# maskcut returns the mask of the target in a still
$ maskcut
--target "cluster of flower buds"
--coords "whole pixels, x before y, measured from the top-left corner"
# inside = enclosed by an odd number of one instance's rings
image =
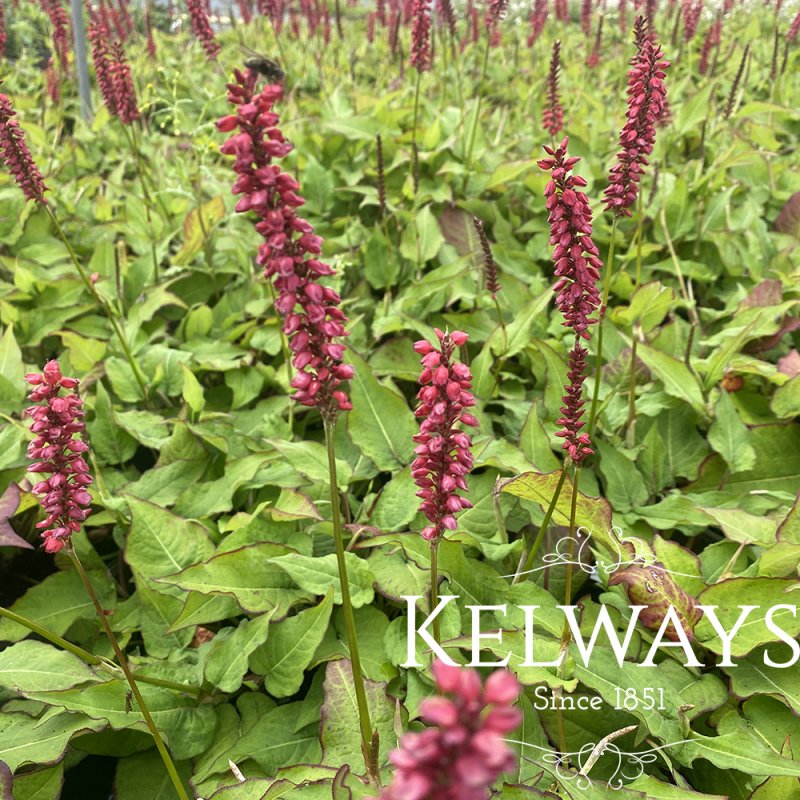
[[[518,727],[521,721],[521,713],[513,706],[520,693],[519,683],[508,670],[497,670],[490,675],[482,687],[478,672],[469,668],[452,666],[436,660],[432,668],[438,691],[451,697],[438,696],[424,699],[420,707],[420,718],[430,726],[422,732],[407,733],[401,738],[400,747],[388,757],[395,768],[392,784],[382,792],[379,800],[487,800],[492,785],[501,774],[515,768],[516,756],[503,739]]]
[[[465,345],[468,334],[458,331],[449,334],[435,328],[440,347],[436,348],[426,340],[415,342],[414,349],[421,357],[422,371],[419,378],[420,388],[417,397],[420,402],[415,415],[422,420],[419,433],[413,438],[417,445],[411,469],[412,476],[419,489],[416,495],[422,499],[420,508],[431,524],[422,530],[421,536],[428,541],[436,541],[448,530],[455,530],[457,526],[455,514],[473,505],[457,491],[467,491],[466,477],[472,469],[471,437],[456,426],[478,427],[476,417],[464,410],[476,405],[471,390],[471,373],[466,365],[453,360],[455,348]]]
[[[536,0],[529,18],[530,28],[530,32],[527,39],[527,46],[531,48],[540,36],[546,23],[549,11],[549,5],[548,0]]]
[[[222,145],[221,152],[236,157],[233,167],[238,176],[231,191],[240,197],[236,205],[237,212],[252,211],[257,217],[256,230],[265,238],[259,249],[258,261],[277,290],[276,309],[283,318],[283,330],[289,338],[293,364],[297,371],[292,382],[296,400],[304,405],[317,407],[324,418],[331,419],[337,411],[351,409],[349,398],[339,385],[353,376],[352,366],[342,363],[345,347],[339,340],[346,336],[346,316],[340,307],[341,298],[337,292],[319,282],[321,278],[335,274],[331,268],[320,260],[322,241],[309,222],[298,215],[297,210],[306,201],[298,194],[299,183],[272,161],[286,156],[293,148],[277,127],[279,119],[273,108],[283,94],[282,86],[275,84],[267,85],[257,92],[258,74],[250,69],[244,73],[235,70],[236,82],[228,84],[228,99],[236,108],[236,113],[219,119],[217,126],[221,132],[236,132]]]
[[[78,381],[62,375],[58,362],[52,359],[46,363],[42,374],[31,373],[25,376],[25,381],[33,387],[28,399],[37,404],[26,409],[25,413],[33,419],[30,429],[36,436],[28,445],[27,455],[34,461],[29,471],[35,473],[50,473],[50,477],[35,484],[32,491],[39,496],[47,517],[35,527],[43,530],[42,535],[47,553],[56,553],[70,543],[72,535],[80,531],[81,523],[89,515],[92,498],[86,488],[93,482],[83,455],[90,448],[80,437],[84,431],[82,400],[77,393]],[[66,396],[61,394],[62,389],[70,391]]]
[[[688,42],[692,40],[695,36],[703,8],[703,0],[683,0],[682,8],[682,12],[684,28],[683,32],[684,40]]]
[[[546,206],[551,229],[550,244],[554,245],[553,259],[555,264],[555,273],[558,279],[553,288],[558,306],[565,318],[564,325],[573,329],[578,336],[585,339],[589,338],[588,327],[595,322],[590,316],[600,306],[600,296],[597,285],[602,264],[598,250],[592,238],[592,214],[587,195],[579,189],[586,186],[585,178],[571,174],[573,168],[581,159],[567,156],[568,137],[555,148],[544,147],[548,157],[537,162],[541,168],[551,172],[551,179],[545,188]]]
[[[69,44],[70,38],[70,26],[66,10],[60,0],[41,0],[41,6],[49,18],[51,26],[54,51],[58,56],[62,71],[66,71],[68,67]]]
[[[220,52],[221,47],[217,41],[208,17],[208,11],[202,0],[187,0],[187,4],[193,33],[200,41],[204,49],[209,60],[215,60]]]
[[[410,64],[420,73],[430,70],[432,65],[430,5],[429,0],[414,0],[413,7],[413,22],[410,52]]]
[[[592,239],[592,214],[586,194],[579,190],[587,184],[584,178],[570,174],[580,158],[567,156],[568,139],[566,137],[557,148],[544,147],[549,157],[538,161],[540,167],[551,172],[551,179],[544,190],[551,229],[550,243],[554,246],[553,257],[557,279],[554,288],[557,303],[565,319],[564,325],[571,328],[576,334],[575,343],[569,357],[568,383],[565,388],[564,403],[558,436],[564,438],[564,448],[578,467],[592,452],[588,435],[580,432],[584,424],[582,392],[586,368],[586,349],[581,346],[581,339],[590,339],[589,326],[597,321],[589,316],[600,307],[601,300],[597,285],[602,267],[597,248]]]
[[[556,136],[561,130],[563,126],[563,110],[559,98],[560,47],[560,41],[555,41],[553,45],[547,84],[547,98],[542,121],[543,126],[551,136]]]
[[[656,124],[662,120],[667,112],[665,79],[665,70],[671,64],[663,59],[663,54],[652,32],[646,32],[644,17],[638,17],[635,26],[635,36],[640,45],[632,67],[628,74],[628,101],[627,120],[621,131],[619,139],[620,149],[616,164],[610,169],[609,184],[604,193],[606,210],[611,210],[617,215],[631,216],[630,208],[635,204],[638,194],[640,181],[655,143],[656,135]]]
[[[15,118],[16,114],[8,97],[4,94],[0,94],[0,160],[10,172],[28,200],[34,200],[42,204],[47,203],[44,194],[47,189],[43,177],[35,163],[26,144],[23,132]]]

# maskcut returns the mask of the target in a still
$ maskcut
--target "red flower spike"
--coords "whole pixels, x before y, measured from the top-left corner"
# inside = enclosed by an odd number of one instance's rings
[[[471,438],[457,426],[477,427],[477,419],[465,410],[476,405],[471,390],[471,374],[469,368],[453,359],[455,348],[465,345],[468,335],[457,330],[451,334],[435,330],[440,345],[438,349],[426,340],[417,341],[413,349],[422,356],[421,363],[423,369],[419,377],[420,389],[417,396],[419,405],[415,413],[421,419],[420,432],[412,438],[417,444],[411,470],[412,477],[419,488],[417,495],[422,501],[420,508],[431,524],[422,530],[421,536],[428,541],[438,541],[446,530],[455,530],[457,526],[455,514],[473,505],[457,492],[467,490],[466,477],[472,469]]]
[[[430,70],[432,65],[432,54],[430,36],[431,21],[430,16],[431,10],[429,0],[413,0],[413,22],[409,63],[419,72],[424,72]]]
[[[81,523],[89,516],[92,497],[85,488],[93,483],[84,455],[90,449],[80,436],[85,430],[83,404],[77,392],[78,383],[76,379],[62,376],[58,362],[52,359],[45,366],[42,374],[29,374],[25,376],[26,382],[33,387],[28,398],[36,404],[26,409],[25,414],[33,419],[30,429],[37,436],[28,444],[27,455],[34,462],[28,470],[33,473],[51,473],[50,477],[35,484],[32,490],[39,498],[47,517],[35,526],[42,530],[45,549],[48,553],[56,553],[68,544],[74,534],[80,531]],[[61,389],[68,390],[68,394],[62,396]]]
[[[419,733],[405,733],[398,748],[388,758],[395,768],[392,784],[383,790],[379,800],[426,800],[434,797],[438,800],[488,800],[492,786],[501,774],[515,768],[516,756],[503,739],[520,725],[522,715],[513,705],[520,693],[520,685],[511,673],[504,669],[494,671],[482,686],[477,671],[436,661],[432,668],[438,691],[451,697],[438,696],[424,699],[420,707],[420,717],[429,727]]]
[[[663,54],[655,39],[655,35],[646,31],[644,18],[639,16],[635,24],[635,36],[640,45],[632,67],[628,74],[628,103],[627,120],[621,131],[619,139],[620,150],[617,156],[617,163],[610,169],[609,184],[604,193],[604,210],[612,210],[618,216],[631,216],[630,208],[635,204],[638,194],[640,181],[655,143],[656,125],[667,117],[668,111],[664,81],[666,69],[671,65],[663,59]]]
[[[286,156],[293,148],[277,127],[279,119],[272,107],[284,95],[281,85],[269,84],[256,93],[257,74],[250,70],[244,73],[235,70],[235,83],[228,84],[228,98],[235,108],[235,113],[220,119],[217,124],[218,130],[234,133],[221,147],[221,153],[235,157],[233,168],[237,175],[232,191],[240,197],[235,209],[239,212],[253,211],[257,217],[256,229],[264,238],[257,259],[277,291],[275,307],[283,319],[283,329],[289,338],[293,366],[297,371],[293,380],[294,398],[303,405],[317,407],[324,418],[332,419],[337,412],[351,409],[350,401],[341,384],[353,377],[353,368],[342,361],[345,348],[340,340],[348,335],[345,329],[347,318],[341,308],[339,294],[319,282],[321,278],[334,274],[333,270],[319,259],[322,243],[310,223],[298,215],[297,209],[304,204],[297,181],[273,162]]]
[[[558,85],[560,66],[560,41],[555,41],[553,46],[548,77],[547,90],[547,99],[542,121],[543,126],[553,138],[560,132],[563,126],[563,112],[559,98],[559,89]]]
[[[35,163],[25,141],[24,133],[15,118],[16,114],[8,97],[4,94],[0,94],[0,160],[12,175],[27,199],[43,204],[47,202],[44,194],[47,189],[43,177]]]

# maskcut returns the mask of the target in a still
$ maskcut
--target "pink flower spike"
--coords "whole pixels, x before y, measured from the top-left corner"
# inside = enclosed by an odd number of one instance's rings
[[[432,668],[439,692],[451,696],[427,698],[420,706],[420,716],[430,727],[420,733],[409,733],[402,737],[400,749],[390,754],[390,761],[395,767],[392,784],[382,791],[380,800],[479,800],[487,800],[493,785],[500,775],[514,768],[517,759],[503,738],[516,729],[521,721],[521,713],[513,707],[521,688],[515,678],[505,670],[494,671],[483,688],[477,672],[472,669],[448,665],[435,661]]]
[[[279,84],[270,84],[257,91],[258,74],[252,70],[235,70],[235,82],[228,84],[228,100],[234,107],[234,113],[223,117],[217,122],[218,130],[232,134],[221,148],[221,153],[235,157],[233,168],[237,176],[232,192],[240,196],[237,211],[254,213],[257,218],[256,230],[264,237],[256,259],[276,289],[275,308],[283,318],[283,331],[289,338],[295,375],[292,381],[295,400],[304,405],[317,408],[326,419],[332,419],[338,412],[352,409],[343,382],[353,377],[352,367],[343,363],[347,318],[341,307],[339,294],[318,281],[321,277],[332,275],[334,270],[318,259],[322,248],[322,239],[314,234],[310,223],[298,215],[297,210],[304,203],[296,180],[274,163],[293,149],[277,126],[278,117],[272,108],[284,95]]]
[[[472,505],[457,492],[466,488],[464,477],[472,470],[471,439],[458,426],[477,427],[477,419],[464,410],[476,404],[471,389],[471,372],[465,365],[453,360],[455,348],[466,344],[469,335],[459,331],[448,333],[435,329],[440,345],[439,350],[424,340],[414,345],[415,352],[423,354],[421,362],[423,368],[419,380],[421,387],[417,396],[419,403],[415,415],[422,419],[419,435],[414,436],[416,458],[412,464],[412,475],[419,490],[416,494],[423,500],[419,508],[431,523],[420,533],[426,541],[437,542],[447,530],[456,530],[457,524],[454,514]]]
[[[35,462],[28,468],[31,473],[51,473],[51,477],[36,483],[32,490],[39,498],[47,518],[35,526],[43,530],[42,536],[46,552],[55,554],[70,543],[72,535],[80,530],[80,523],[89,515],[92,497],[85,487],[93,483],[85,460],[80,454],[88,451],[88,445],[80,438],[75,438],[75,434],[83,434],[85,428],[83,420],[83,404],[77,392],[78,380],[62,376],[57,360],[51,360],[46,364],[42,374],[29,374],[25,376],[26,382],[34,387],[28,398],[39,404],[27,408],[25,413],[33,419],[31,431],[38,434],[28,446],[28,454]],[[61,396],[62,388],[72,393]]]

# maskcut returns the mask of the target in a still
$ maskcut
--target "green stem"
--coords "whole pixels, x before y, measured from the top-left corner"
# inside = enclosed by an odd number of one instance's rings
[[[564,605],[569,605],[572,594],[573,563],[575,555],[575,541],[578,489],[581,470],[581,466],[576,466],[574,472],[573,478],[569,528],[569,534],[568,561],[566,567],[564,601]],[[571,630],[565,620],[564,630],[562,637],[562,650],[568,645],[571,639]]]
[[[606,309],[610,293],[610,288],[613,271],[613,261],[618,217],[615,216],[612,223],[611,234],[605,273],[605,277],[598,325],[597,348],[594,375],[594,384],[587,432],[591,439],[597,419],[599,392],[601,380],[601,370],[603,354],[603,344]]]
[[[412,133],[412,157],[411,161],[412,183],[413,184],[415,196],[417,192],[416,176],[418,173],[417,128],[418,122],[420,91],[421,87],[421,72],[417,70],[413,112]]]
[[[438,571],[438,541],[434,539],[431,543],[430,589],[430,611],[432,614],[438,603],[438,582],[439,578]],[[441,634],[438,614],[433,620],[433,636],[434,640],[437,644],[441,642]]]
[[[47,204],[43,204],[60,237],[67,249],[71,260],[85,286],[96,301],[106,311],[110,323],[118,339],[124,355],[129,364],[142,393],[143,398],[147,403],[147,385],[144,377],[132,354],[113,310],[96,289],[80,262],[52,208]]]
[[[635,413],[636,363],[638,339],[636,333],[637,323],[634,319],[632,335],[631,355],[629,373],[629,386],[628,409],[626,433],[626,444],[629,449],[633,447],[635,432]],[[642,195],[640,191],[638,202],[638,222],[636,236],[637,245],[634,296],[641,284],[641,270],[643,235],[643,206]]]
[[[125,656],[113,632],[100,602],[78,556],[73,547],[69,544],[67,552],[88,592],[97,612],[103,627],[138,705],[146,724],[152,736],[178,796],[182,800],[189,800],[180,777],[141,693]]]
[[[368,775],[378,789],[379,777],[377,771],[378,754],[372,748],[373,735],[358,644],[345,555],[345,549],[341,524],[341,517],[333,436],[333,419],[324,419],[325,440],[328,458],[331,510],[332,523],[342,599],[342,607],[346,630],[354,683],[362,742],[362,750]]]
[[[475,141],[482,101],[482,87],[487,71],[490,48],[490,36],[487,35],[486,48],[485,48],[480,80],[478,84],[478,93],[468,142],[464,160],[464,187],[466,187],[469,177],[469,172]]]
[[[558,483],[535,540],[523,563],[521,562],[513,579],[512,584],[517,582],[530,571],[554,512],[560,495],[564,485],[567,473],[567,465],[565,464],[562,468]]]
[[[4,617],[15,623],[25,627],[57,646],[76,656],[86,663],[93,666],[104,666],[114,671],[118,670],[117,665],[70,642],[35,622],[6,608],[0,606],[0,616]],[[195,695],[201,695],[203,690],[194,686],[189,686],[172,681],[136,674],[137,681]]]

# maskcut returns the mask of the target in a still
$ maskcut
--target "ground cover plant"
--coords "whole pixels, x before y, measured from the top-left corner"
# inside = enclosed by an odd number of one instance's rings
[[[799,520],[800,302],[800,9],[788,2],[535,3],[522,6],[383,1],[370,5],[240,1],[234,9],[105,3],[84,8],[92,113],[81,98],[70,11],[57,0],[0,4],[0,400],[0,798],[384,799],[564,798],[788,800],[800,796]]]

